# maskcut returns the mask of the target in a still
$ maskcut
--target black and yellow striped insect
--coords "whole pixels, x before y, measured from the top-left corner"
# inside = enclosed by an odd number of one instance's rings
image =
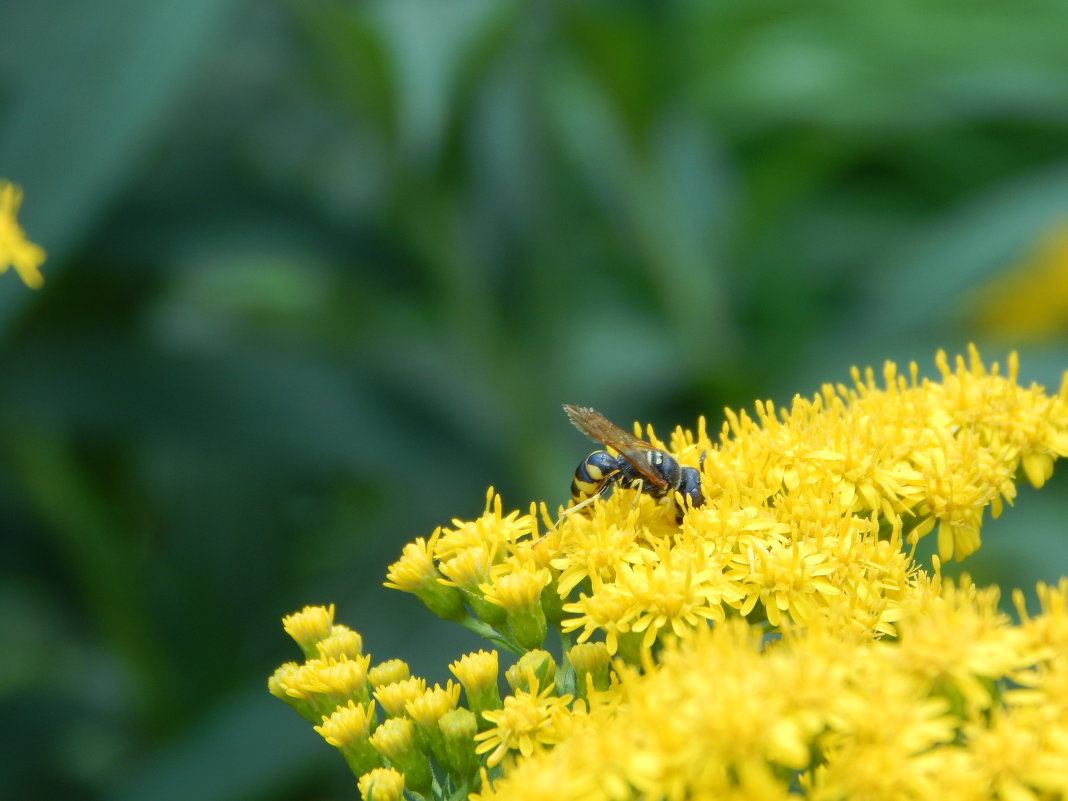
[[[587,456],[577,467],[571,485],[572,499],[575,503],[574,509],[608,493],[617,485],[638,490],[658,500],[666,497],[675,500],[675,493],[679,493],[696,507],[704,504],[700,472],[692,467],[680,466],[674,456],[631,434],[611,422],[594,409],[564,404],[564,409],[572,423],[586,436],[614,451],[598,450]],[[682,509],[676,508],[677,517],[681,519]]]

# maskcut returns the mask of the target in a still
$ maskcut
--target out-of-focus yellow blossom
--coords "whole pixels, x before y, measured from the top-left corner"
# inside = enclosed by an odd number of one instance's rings
[[[0,179],[0,275],[13,266],[26,287],[37,289],[43,286],[44,280],[39,269],[45,258],[45,251],[39,246],[27,240],[24,232],[17,222],[17,214],[22,202],[23,194],[19,187],[5,180]]]
[[[1053,339],[1068,332],[1068,222],[1063,220],[1050,227],[1036,242],[1032,251],[1005,272],[993,278],[974,292],[967,302],[967,309],[974,320],[974,325],[981,330],[1017,342],[1039,342]]]
[[[578,643],[567,652],[567,657],[574,670],[576,678],[576,693],[580,698],[587,699],[593,692],[607,690],[610,684],[610,662],[611,658],[605,645],[599,642],[593,643]]]
[[[667,443],[636,427],[647,441],[701,472],[705,503],[676,515],[672,504],[624,487],[551,517],[544,504],[508,513],[491,488],[483,514],[414,541],[389,569],[387,586],[414,593],[437,615],[457,621],[519,658],[504,674],[512,693],[500,698],[497,652],[470,653],[450,666],[463,686],[430,689],[398,659],[369,668],[360,641],[321,608],[287,621],[305,650],[306,663],[282,665],[267,686],[311,721],[368,708],[369,688],[388,719],[368,741],[404,776],[409,790],[438,801],[508,799],[738,799],[949,798],[1045,801],[1068,793],[1068,580],[1038,589],[1039,613],[1028,614],[1021,594],[1013,596],[1022,619],[1016,626],[997,609],[998,589],[942,581],[940,562],[975,552],[987,508],[994,517],[1015,500],[1017,476],[1040,488],[1068,448],[1068,380],[1056,395],[1018,384],[1018,360],[987,367],[973,348],[965,358],[936,357],[939,379],[920,379],[918,367],[853,370],[851,385],[829,385],[782,408],[758,402],[752,412],[729,411],[715,440],[701,419],[693,432],[676,428]],[[913,560],[916,542],[936,531],[939,554],[929,569]],[[553,628],[561,639],[560,664],[541,645]]]
[[[900,641],[896,654],[900,660],[899,670],[904,674],[916,674],[921,684],[936,687],[960,698],[968,712],[977,712],[988,709],[994,701],[993,680],[1003,676],[1010,676],[1036,662],[1040,655],[1029,647],[1023,631],[998,609],[999,588],[992,587],[980,590],[965,579],[959,587],[949,585],[939,593],[917,593],[910,595],[905,605],[903,618],[897,625]]]
[[[746,797],[747,788],[762,787],[758,797],[784,797],[794,792],[813,799],[852,798],[988,798],[992,787],[1004,798],[1059,798],[1068,788],[1068,719],[1057,709],[985,695],[982,708],[962,708],[958,691],[962,674],[989,681],[1039,679],[1054,674],[1068,644],[1061,639],[1059,655],[1020,666],[1027,659],[1019,652],[992,662],[969,651],[966,640],[976,632],[1003,626],[991,617],[990,598],[967,584],[939,589],[935,598],[950,608],[962,634],[950,635],[943,619],[926,620],[929,610],[915,606],[904,609],[900,641],[845,640],[825,624],[790,631],[779,645],[762,645],[759,631],[735,619],[703,630],[663,651],[655,668],[644,675],[632,670],[622,673],[623,702],[595,727],[577,727],[565,742],[516,763],[504,780],[480,791],[480,801],[531,799],[551,776],[555,799],[608,799]],[[955,682],[933,682],[924,670],[907,670],[913,639],[921,643],[937,637],[962,643],[942,664],[944,675],[959,677]]]
[[[1021,627],[1030,645],[1046,654],[1053,654],[1061,644],[1068,642],[1068,577],[1062,577],[1056,588],[1041,582],[1036,589],[1041,614],[1036,617],[1029,615],[1023,593],[1017,589],[1013,594],[1014,604],[1021,621]]]

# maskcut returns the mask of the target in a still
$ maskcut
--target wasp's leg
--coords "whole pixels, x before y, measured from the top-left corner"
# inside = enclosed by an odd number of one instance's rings
[[[565,518],[591,504],[601,496],[601,493],[595,493],[578,502],[573,502],[573,505],[563,509],[554,526],[558,524]]]

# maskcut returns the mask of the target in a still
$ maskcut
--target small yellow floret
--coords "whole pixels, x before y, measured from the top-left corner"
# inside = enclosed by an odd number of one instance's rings
[[[283,628],[297,643],[306,655],[315,655],[318,642],[330,636],[333,622],[335,608],[332,603],[330,606],[306,606],[300,611],[287,616],[283,618]]]
[[[443,576],[442,583],[452,585],[471,592],[478,592],[479,585],[488,580],[494,560],[494,555],[491,549],[484,544],[479,544],[458,551],[455,555],[440,563],[440,571]]]
[[[349,701],[347,705],[340,707],[329,717],[323,716],[323,724],[314,728],[329,744],[339,748],[343,748],[356,741],[366,739],[375,716],[374,711],[374,701],[367,705]]]
[[[406,662],[400,659],[391,659],[377,664],[368,671],[367,679],[369,684],[375,688],[402,681],[410,677],[410,669]]]
[[[300,665],[295,662],[287,662],[279,666],[269,678],[268,683],[268,688],[271,694],[285,701],[290,695],[288,688],[292,685],[300,671]]]
[[[499,657],[496,651],[479,650],[465,655],[448,666],[450,670],[464,688],[469,696],[478,694],[486,687],[491,685],[496,687],[499,668]]]
[[[436,533],[429,542],[423,538],[418,538],[413,542],[404,546],[401,558],[392,564],[387,571],[387,580],[384,584],[385,587],[410,592],[415,592],[428,582],[437,582],[439,575],[432,555]]]
[[[515,563],[509,563],[493,570],[491,582],[480,586],[486,601],[504,608],[509,613],[526,611],[530,610],[539,604],[542,591],[551,581],[550,571],[545,568],[537,568],[527,569]]]
[[[408,701],[405,706],[405,712],[416,724],[429,728],[437,725],[438,720],[447,712],[457,707],[461,690],[460,685],[448,680],[444,688],[436,684],[433,688],[425,690],[423,694]]]
[[[445,561],[470,548],[482,548],[489,552],[532,534],[536,527],[536,519],[532,514],[522,515],[516,510],[504,516],[502,498],[491,487],[487,490],[485,511],[482,516],[471,522],[454,519],[451,528],[441,530],[434,554],[438,560]]]
[[[377,768],[360,777],[357,784],[359,792],[364,801],[400,801],[403,797],[405,778],[402,774],[391,768]]]
[[[337,661],[343,659],[358,659],[362,654],[362,648],[363,644],[362,637],[359,633],[345,626],[334,624],[328,637],[317,642],[316,647],[319,657],[328,661]]]
[[[411,720],[401,717],[391,717],[378,726],[370,738],[371,745],[383,756],[395,763],[414,747],[414,727]]]
[[[374,696],[387,714],[393,717],[404,717],[407,703],[413,699],[421,697],[426,691],[426,680],[419,677],[409,677],[409,678],[377,687],[374,691]]]

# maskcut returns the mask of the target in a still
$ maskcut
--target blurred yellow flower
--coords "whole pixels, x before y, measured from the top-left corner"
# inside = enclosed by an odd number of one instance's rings
[[[1019,342],[1041,342],[1068,334],[1068,221],[1059,221],[1042,234],[1029,252],[1017,263],[976,290],[966,304],[979,330]]]
[[[37,289],[43,286],[44,280],[39,269],[45,258],[45,251],[39,246],[27,240],[24,232],[17,222],[17,214],[22,202],[23,193],[19,187],[5,180],[0,180],[0,273],[6,272],[9,267],[14,267],[20,278],[28,288]]]

